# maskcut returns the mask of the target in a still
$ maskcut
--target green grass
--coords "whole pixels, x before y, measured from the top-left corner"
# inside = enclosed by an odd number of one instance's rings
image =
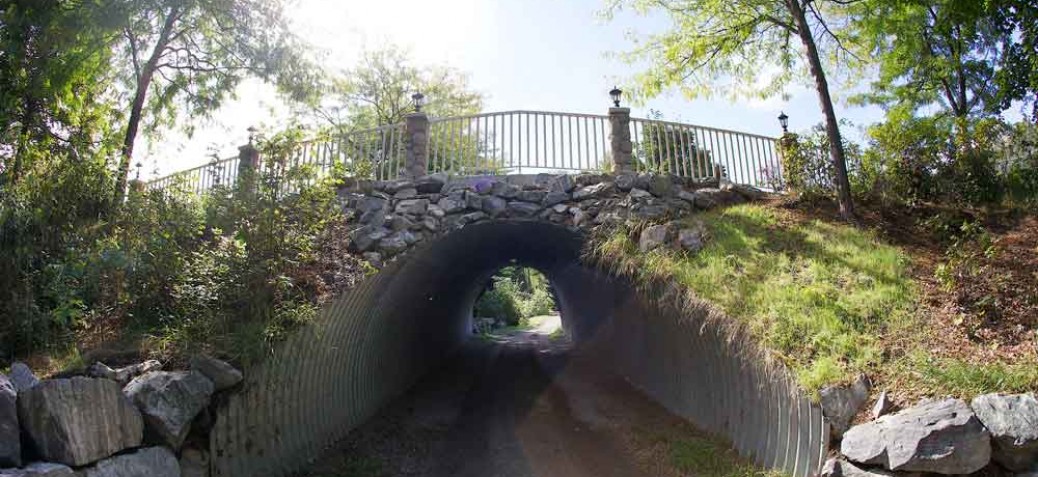
[[[928,356],[923,352],[917,351],[906,360],[909,368],[926,389],[934,394],[944,394],[946,390],[955,390],[953,394],[969,397],[991,392],[1018,393],[1034,392],[1038,387],[1038,364],[1032,360],[1011,364],[996,362],[979,364],[966,362],[955,359],[936,359]]]
[[[746,323],[756,339],[785,362],[805,389],[812,392],[827,384],[850,381],[856,374],[884,364],[880,337],[913,328],[916,290],[907,269],[909,261],[898,248],[883,243],[872,234],[861,229],[817,221],[796,224],[786,211],[751,203],[702,214],[689,220],[703,220],[711,236],[705,249],[694,255],[668,251],[638,252],[635,232],[620,229],[597,243],[593,254],[605,264],[638,277],[675,280],[689,288],[696,296],[713,304],[730,317]]]
[[[701,477],[747,477],[780,476],[780,473],[773,471],[765,471],[740,459],[733,449],[707,439],[692,437],[685,437],[667,441],[668,460],[671,465],[684,473]]]

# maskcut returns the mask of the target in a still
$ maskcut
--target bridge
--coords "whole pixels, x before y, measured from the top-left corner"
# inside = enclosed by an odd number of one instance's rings
[[[609,368],[674,414],[729,442],[739,453],[765,467],[802,477],[818,474],[827,449],[830,429],[818,406],[805,396],[781,365],[765,357],[742,328],[670,283],[639,283],[583,255],[595,226],[635,220],[660,221],[755,198],[760,189],[781,190],[781,172],[774,139],[683,124],[630,118],[626,108],[614,108],[605,116],[520,111],[435,120],[415,113],[404,123],[301,144],[287,155],[289,164],[308,166],[324,173],[354,171],[339,193],[350,212],[354,252],[378,264],[381,269],[326,306],[316,321],[291,336],[266,363],[248,372],[246,386],[219,410],[210,442],[214,476],[291,475],[335,441],[366,421],[471,338],[472,307],[487,279],[503,266],[516,264],[540,269],[553,284],[565,329],[579,350]],[[240,156],[149,183],[149,187],[166,188],[178,183],[199,192],[239,180],[265,163],[253,146],[245,146]]]

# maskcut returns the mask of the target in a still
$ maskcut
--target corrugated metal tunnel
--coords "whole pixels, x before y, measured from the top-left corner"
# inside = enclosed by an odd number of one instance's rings
[[[582,352],[600,353],[603,361],[656,401],[700,427],[730,440],[738,451],[759,463],[801,477],[817,473],[828,442],[828,429],[818,408],[800,394],[784,373],[768,372],[751,353],[743,352],[748,343],[732,339],[705,319],[705,312],[684,311],[657,303],[651,290],[641,290],[580,263],[583,236],[565,227],[534,221],[500,221],[471,225],[412,251],[355,287],[324,309],[316,322],[290,337],[261,368],[249,371],[245,387],[220,409],[211,438],[213,475],[241,477],[259,475],[282,476],[291,474],[407,389],[470,336],[472,306],[488,277],[500,268],[514,262],[542,270],[555,287],[564,327]]]

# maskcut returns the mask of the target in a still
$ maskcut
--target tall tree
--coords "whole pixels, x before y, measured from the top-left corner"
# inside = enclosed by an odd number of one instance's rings
[[[1030,121],[1038,123],[1038,5],[1032,0],[987,0],[986,5],[996,29],[1002,40],[1001,50],[1004,52],[999,70],[995,76],[995,82],[998,88],[997,105],[1002,110],[1008,109],[1014,101],[1020,101],[1031,106]]]
[[[771,96],[778,93],[795,77],[807,71],[812,78],[825,121],[841,215],[850,220],[854,215],[842,138],[834,108],[823,58],[837,60],[832,63],[853,59],[843,44],[840,36],[844,21],[843,11],[858,0],[609,0],[608,14],[628,5],[640,12],[661,11],[670,17],[673,26],[670,30],[650,36],[626,56],[633,62],[648,60],[649,68],[636,78],[638,94],[655,97],[668,87],[678,87],[688,96],[710,95],[722,88],[739,95]]]
[[[113,40],[118,29],[112,23],[112,7],[104,2],[86,2],[82,4],[55,0],[13,0],[0,8],[0,177],[9,182],[17,181],[36,158],[45,159],[66,154],[79,158],[103,150],[114,116],[107,103],[106,94],[114,77],[108,72]]]
[[[975,0],[868,0],[855,5],[854,43],[862,47],[862,54],[874,58],[878,68],[878,77],[872,84],[871,91],[857,98],[862,101],[906,110],[911,113],[924,108],[953,116],[961,120],[974,115],[990,112],[996,104],[997,86],[993,81],[1003,53],[1002,38],[992,17],[983,3]]]
[[[194,116],[209,114],[228,98],[243,79],[250,76],[272,81],[294,93],[302,91],[298,86],[311,78],[310,69],[288,27],[283,10],[284,0],[134,0],[127,2],[126,21],[123,27],[124,47],[128,64],[123,65],[126,71],[131,98],[118,171],[118,196],[124,193],[135,142],[142,126],[156,127],[171,123],[181,111]]]
[[[411,95],[419,91],[424,94],[428,101],[423,110],[431,116],[453,116],[479,113],[482,108],[484,98],[482,94],[471,89],[466,75],[456,69],[440,66],[417,66],[404,50],[391,46],[383,49],[364,51],[357,66],[330,80],[321,101],[314,108],[315,115],[338,131],[382,125],[402,122],[407,114],[413,112]]]

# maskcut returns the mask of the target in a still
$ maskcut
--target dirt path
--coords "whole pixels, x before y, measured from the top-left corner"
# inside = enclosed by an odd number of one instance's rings
[[[639,394],[623,381],[599,371],[586,359],[573,356],[566,341],[549,337],[550,327],[538,326],[535,330],[515,331],[492,340],[475,340],[442,368],[425,379],[408,393],[334,447],[303,476],[527,477],[534,476],[616,477],[699,474],[679,460],[671,463],[675,449],[680,451],[690,443],[701,452],[704,448],[694,429]],[[713,460],[720,451],[710,442],[705,448]]]

